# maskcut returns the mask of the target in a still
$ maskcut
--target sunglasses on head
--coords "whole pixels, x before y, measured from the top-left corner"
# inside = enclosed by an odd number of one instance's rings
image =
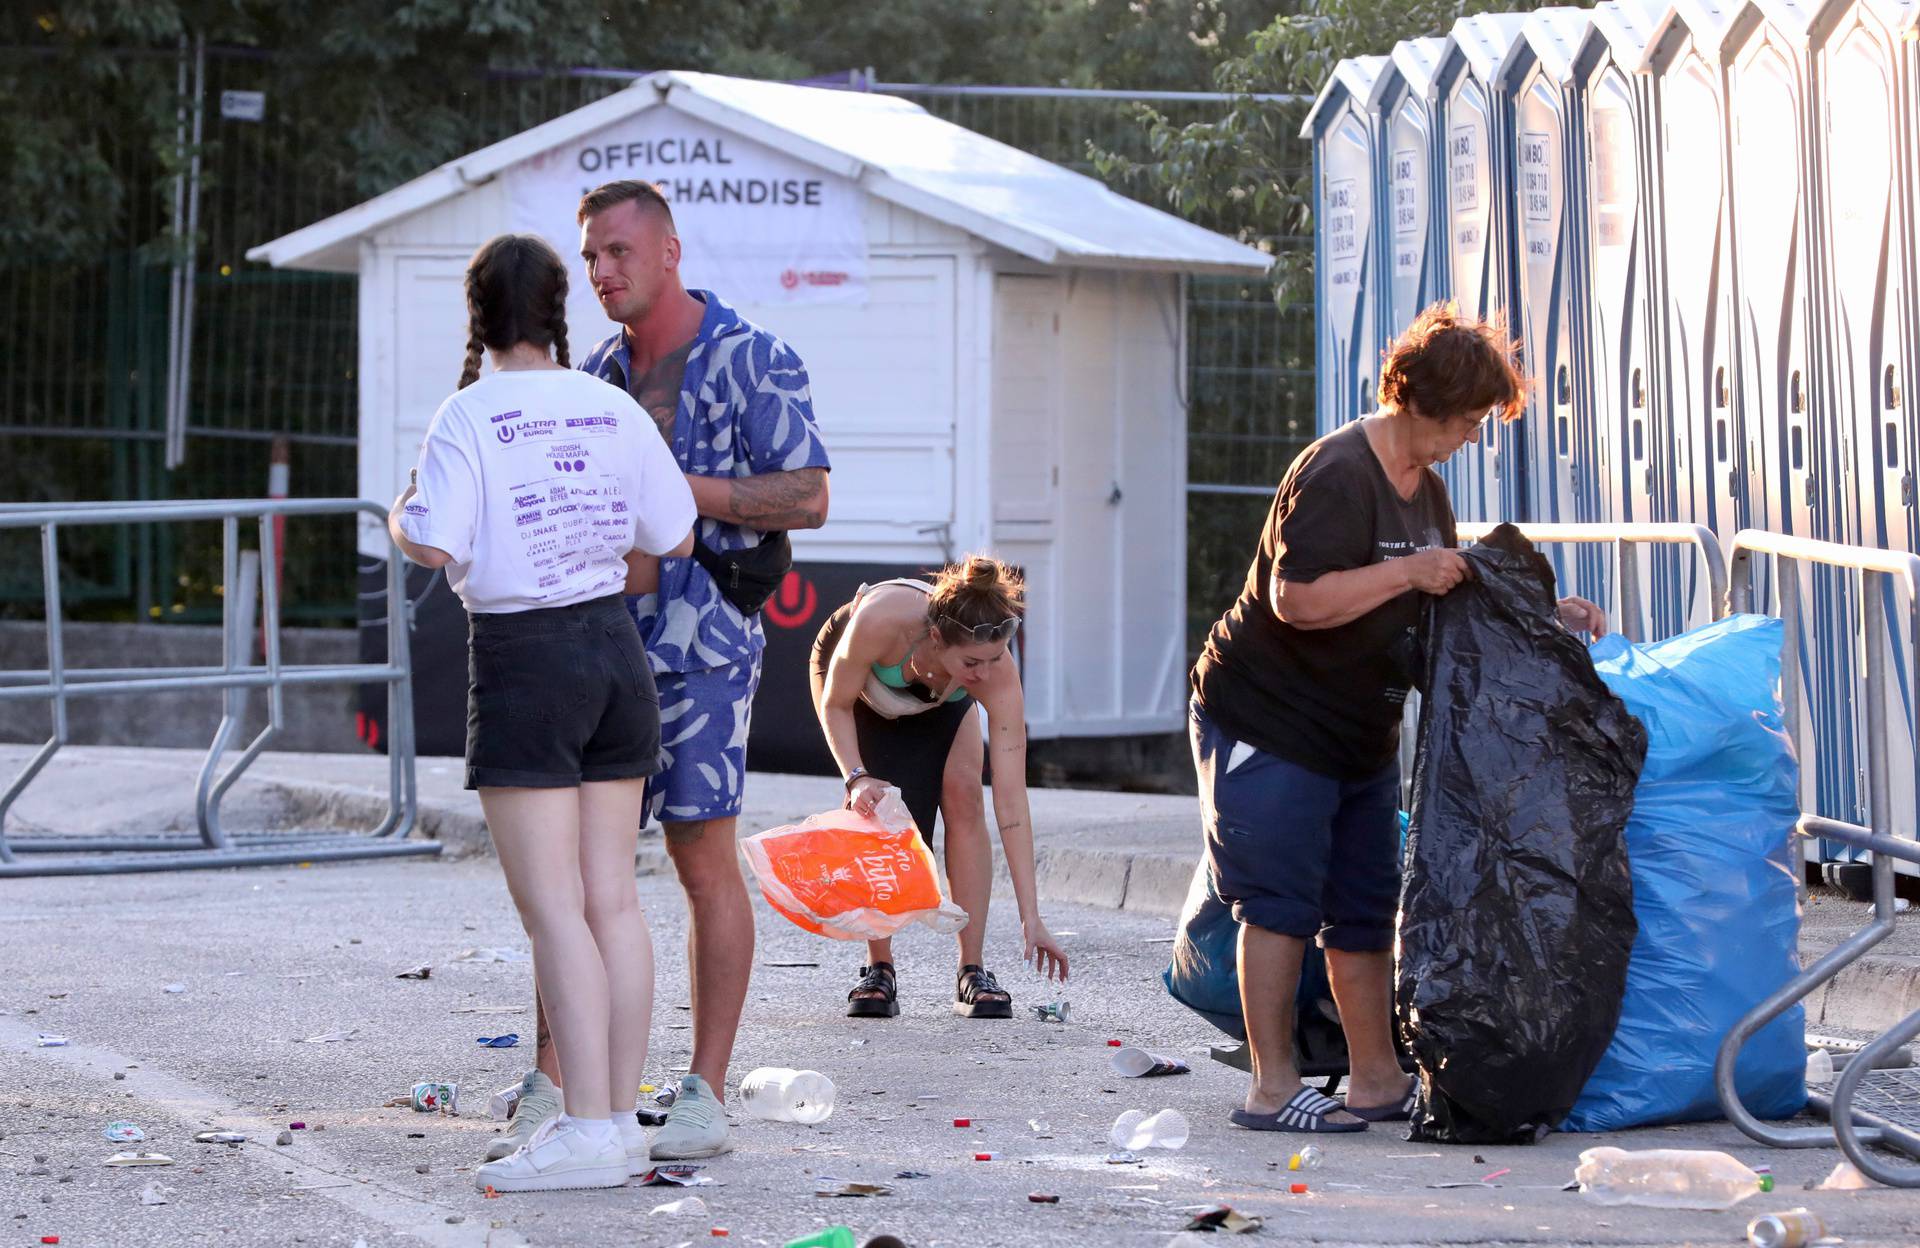
[[[941,616],[942,633],[965,639],[966,644],[978,645],[1005,641],[1017,631],[1021,617],[1012,616],[997,622],[967,626],[950,616]]]

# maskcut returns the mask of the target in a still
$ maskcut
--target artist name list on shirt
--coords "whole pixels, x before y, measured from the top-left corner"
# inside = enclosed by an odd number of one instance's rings
[[[598,541],[615,550],[624,548],[632,523],[619,472],[596,464],[597,442],[618,436],[620,419],[613,411],[561,420],[528,417],[517,409],[490,417],[496,442],[521,452],[503,457],[513,509],[513,527],[527,562],[536,572],[540,597],[588,568],[586,548]]]

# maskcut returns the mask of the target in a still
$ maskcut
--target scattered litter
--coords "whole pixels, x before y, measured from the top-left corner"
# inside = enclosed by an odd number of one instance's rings
[[[422,1163],[415,1166],[415,1173],[424,1175],[430,1173],[431,1168],[429,1164]]]
[[[856,1197],[860,1198],[889,1196],[894,1193],[892,1187],[884,1184],[857,1182],[845,1182],[829,1177],[818,1178],[815,1197]]]
[[[294,1121],[289,1123],[289,1130],[303,1130],[307,1129],[307,1124],[302,1121]]]
[[[124,1121],[116,1121],[109,1124],[103,1131],[103,1137],[110,1142],[120,1144],[141,1142],[146,1138],[144,1130],[135,1124]]]
[[[973,1160],[977,1162],[989,1162],[1002,1159],[1002,1154],[994,1152],[978,1152],[973,1154]]]
[[[1722,1211],[1760,1192],[1773,1190],[1770,1172],[1751,1169],[1724,1152],[1701,1150],[1654,1150],[1630,1152],[1612,1147],[1599,1147],[1582,1152],[1574,1176],[1584,1197],[1602,1205],[1630,1204],[1654,1207]]]
[[[1167,1076],[1190,1073],[1190,1067],[1182,1060],[1153,1053],[1138,1047],[1126,1046],[1118,1049],[1111,1055],[1110,1064],[1114,1072],[1124,1078],[1142,1078]]]
[[[293,1144],[293,1136],[291,1130],[284,1130],[278,1133],[275,1142],[277,1146],[287,1146]]]
[[[696,1196],[692,1196],[657,1206],[650,1211],[650,1215],[688,1216],[705,1217],[709,1215],[708,1207],[702,1199]]]
[[[431,964],[422,964],[395,974],[395,979],[412,980],[426,980],[430,978],[432,970]]]
[[[407,1102],[416,1112],[458,1114],[459,1085],[456,1081],[423,1081],[414,1084]]]
[[[1501,1168],[1483,1176],[1481,1181],[1489,1185],[1493,1185],[1495,1180],[1505,1177],[1511,1173],[1511,1168]]]
[[[140,1203],[144,1206],[155,1206],[169,1203],[172,1192],[171,1188],[155,1182],[149,1182],[140,1193]]]
[[[1764,1216],[1753,1221],[1747,1226],[1747,1239],[1752,1248],[1803,1248],[1827,1237],[1827,1228],[1819,1217],[1804,1208],[1799,1208],[1789,1212]]]
[[[498,1006],[477,1006],[457,1007],[450,1010],[451,1014],[460,1015],[465,1014],[482,1015],[520,1013],[529,1008],[525,1006],[508,1005]]]
[[[787,960],[775,961],[769,960],[762,963],[764,967],[779,969],[816,968],[820,965],[817,961]]]
[[[911,1170],[904,1170],[899,1172],[895,1175],[895,1179],[906,1180],[924,1179],[933,1177],[930,1173]]]
[[[444,1222],[450,1225],[455,1225],[463,1223],[465,1219],[464,1215],[458,1214],[450,1214],[445,1217]]]
[[[290,1192],[306,1192],[351,1187],[355,1185],[348,1182],[335,1182],[300,1186],[286,1189]]]
[[[1295,1172],[1317,1168],[1322,1162],[1325,1156],[1317,1146],[1307,1145],[1289,1157],[1287,1169]]]
[[[968,1118],[956,1118],[952,1120],[952,1126],[956,1128],[967,1128],[973,1125],[972,1119]]]
[[[69,1045],[69,1041],[66,1036],[50,1033],[38,1033],[36,1038],[38,1047],[61,1047]]]
[[[163,991],[168,994],[181,994],[187,992],[187,986],[183,983],[172,983],[164,986]]]
[[[354,1028],[343,1031],[330,1031],[307,1037],[302,1040],[295,1040],[294,1043],[307,1043],[312,1044],[345,1042],[353,1039],[357,1036],[359,1029]]]
[[[1208,1208],[1194,1216],[1184,1229],[1190,1231],[1224,1231],[1230,1233],[1246,1233],[1258,1230],[1264,1223],[1260,1217],[1241,1214],[1228,1205],[1219,1205]]]
[[[665,1088],[652,1091],[653,1107],[642,1106],[636,1109],[636,1118],[641,1125],[653,1127],[664,1125],[668,1116],[668,1111],[678,1098],[674,1088]],[[643,1088],[643,1093],[649,1089]]]
[[[1070,1004],[1066,1001],[1062,1000],[1054,1002],[1030,1006],[1038,1022],[1066,1024],[1070,1017]]]
[[[1443,1154],[1436,1152],[1422,1153],[1386,1154],[1387,1159],[1418,1159],[1441,1158]],[[1476,1158],[1476,1162],[1483,1160]]]
[[[1822,1085],[1834,1082],[1835,1070],[1831,1055],[1825,1048],[1815,1050],[1806,1057],[1805,1082],[1810,1085]]]
[[[481,947],[466,950],[452,958],[453,963],[505,963],[510,964],[525,963],[531,960],[529,954],[511,948],[499,947]]]
[[[1447,1190],[1471,1188],[1493,1188],[1494,1184],[1481,1180],[1474,1180],[1470,1181],[1453,1181],[1427,1184],[1428,1190]]]
[[[1304,1182],[1292,1182],[1289,1188],[1290,1193],[1296,1195],[1307,1194],[1309,1190],[1309,1185]]]
[[[1893,902],[1893,906],[1895,913],[1905,913],[1909,911],[1912,904],[1910,899],[1903,897],[1896,897]]]
[[[713,1185],[717,1182],[711,1177],[702,1173],[702,1166],[674,1164],[655,1167],[641,1176],[639,1182],[641,1186],[691,1187]]]
[[[1059,1204],[1060,1198],[1057,1194],[1036,1192],[1031,1192],[1028,1197],[1029,1202],[1039,1204]]]
[[[1179,938],[1171,935],[1146,938],[1141,942],[1151,944],[1172,944]]]
[[[1146,1148],[1177,1150],[1183,1147],[1189,1138],[1190,1128],[1186,1118],[1179,1110],[1169,1108],[1150,1115],[1141,1110],[1130,1110],[1118,1115],[1110,1131],[1110,1139],[1116,1149],[1136,1151]]]
[[[509,1033],[498,1036],[488,1037],[484,1036],[477,1038],[477,1043],[483,1046],[493,1048],[509,1048],[516,1047],[519,1042],[519,1036],[515,1033]]]
[[[1028,1125],[1037,1138],[1046,1139],[1052,1138],[1052,1129],[1051,1124],[1043,1120],[1035,1118],[1028,1121]]]
[[[156,1152],[121,1152],[108,1157],[103,1164],[110,1167],[165,1166],[175,1164],[172,1157]]]
[[[1852,1162],[1843,1160],[1834,1169],[1825,1180],[1820,1183],[1816,1190],[1863,1190],[1877,1186],[1875,1182],[1863,1174]]]
[[[1126,1165],[1139,1164],[1143,1159],[1135,1153],[1129,1150],[1118,1150],[1107,1155],[1104,1160],[1107,1165]]]
[[[1108,1047],[1117,1048],[1123,1047],[1123,1041],[1116,1039],[1109,1039],[1106,1043]]]
[[[223,1144],[232,1146],[244,1143],[247,1137],[240,1132],[212,1130],[198,1133],[193,1137],[194,1142],[206,1144]]]

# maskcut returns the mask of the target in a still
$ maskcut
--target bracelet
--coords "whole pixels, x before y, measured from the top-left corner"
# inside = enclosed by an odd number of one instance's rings
[[[857,766],[848,773],[845,779],[845,789],[850,794],[853,787],[859,780],[866,777],[870,774],[864,767]]]

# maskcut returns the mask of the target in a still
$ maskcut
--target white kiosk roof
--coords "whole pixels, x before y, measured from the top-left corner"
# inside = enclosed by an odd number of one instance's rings
[[[1042,264],[1233,275],[1265,273],[1273,259],[1251,247],[1115,193],[1092,179],[940,119],[899,97],[675,71],[654,74],[598,101],[456,160],[343,212],[249,250],[247,257],[279,267],[350,273],[359,271],[358,238],[486,181],[509,167],[656,106],[672,108],[778,149],[857,183],[869,194],[969,232]]]

